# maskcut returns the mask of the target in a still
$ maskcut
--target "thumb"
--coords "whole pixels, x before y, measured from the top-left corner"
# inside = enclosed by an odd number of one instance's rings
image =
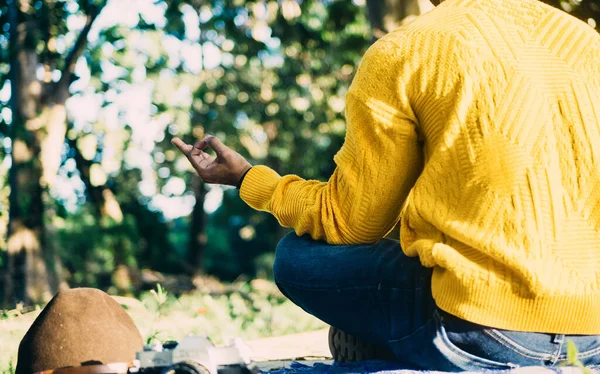
[[[229,150],[229,148],[221,142],[219,138],[216,137],[211,135],[206,138],[205,142],[215,151],[217,155],[221,155],[228,150]]]

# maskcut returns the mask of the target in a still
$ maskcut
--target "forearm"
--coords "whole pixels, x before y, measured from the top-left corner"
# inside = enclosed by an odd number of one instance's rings
[[[241,197],[252,207],[258,210],[267,211],[274,215],[282,226],[293,228],[299,235],[308,234],[314,239],[320,239],[332,244],[364,243],[376,241],[381,234],[377,232],[371,232],[360,225],[360,220],[353,217],[357,212],[352,208],[357,206],[345,199],[343,195],[349,196],[340,185],[337,170],[327,183],[311,180],[305,180],[294,175],[280,176],[274,171],[264,166],[256,166],[247,174],[241,189]],[[392,222],[396,217],[389,217]]]

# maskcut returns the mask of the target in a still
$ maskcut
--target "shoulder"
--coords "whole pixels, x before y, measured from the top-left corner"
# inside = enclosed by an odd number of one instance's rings
[[[464,30],[469,24],[469,18],[475,10],[468,8],[455,7],[449,8],[443,4],[430,11],[417,17],[407,24],[386,35],[373,44],[365,54],[364,59],[367,60],[372,58],[392,63],[398,59],[411,60],[445,60],[457,54],[469,46],[469,35]]]
[[[431,21],[427,14],[418,18],[412,22],[386,35],[377,41],[367,50],[362,59],[359,70],[384,71],[404,76],[418,74],[440,73],[439,69],[440,65],[452,65],[456,68],[463,65],[464,55],[469,55],[466,51],[470,45],[464,42],[457,33],[448,29],[441,28]]]
[[[471,11],[460,8],[448,10],[440,6],[418,17],[411,22],[386,35],[377,41],[367,50],[362,59],[351,88],[352,92],[361,91],[368,87],[379,90],[388,85],[392,88],[407,92],[418,92],[433,81],[443,81],[445,85],[451,86],[460,79],[468,65],[472,62],[471,56],[475,53],[461,31],[464,25],[468,23],[466,12]]]

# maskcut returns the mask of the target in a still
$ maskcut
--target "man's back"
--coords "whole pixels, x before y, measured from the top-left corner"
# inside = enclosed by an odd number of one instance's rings
[[[406,86],[425,153],[424,168],[411,194],[401,225],[402,246],[408,255],[419,255],[424,265],[434,267],[433,294],[439,307],[462,318],[489,326],[527,331],[576,332],[600,331],[600,318],[588,312],[600,306],[600,66],[600,37],[592,28],[564,13],[535,0],[448,0],[433,11],[384,39],[416,54],[419,62],[405,58],[410,82]],[[578,324],[575,328],[565,315],[572,315]]]

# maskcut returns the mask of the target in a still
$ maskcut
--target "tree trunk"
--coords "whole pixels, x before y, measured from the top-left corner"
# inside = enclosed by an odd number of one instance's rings
[[[61,79],[53,84],[50,79],[37,80],[37,68],[45,62],[39,60],[35,49],[36,45],[34,34],[36,23],[23,10],[32,6],[27,0],[14,0],[9,4],[10,34],[10,62],[12,123],[11,128],[12,150],[12,164],[9,174],[9,183],[11,188],[8,236],[7,244],[8,252],[7,270],[5,277],[4,301],[10,303],[17,301],[42,302],[49,300],[64,282],[60,273],[62,267],[60,260],[49,240],[47,222],[53,213],[53,202],[49,194],[61,162],[61,154],[66,132],[66,101],[69,96],[68,88],[71,81],[76,61],[84,49],[91,26],[103,7],[98,7],[88,18],[72,49],[66,58]]]
[[[36,25],[24,21],[25,16],[20,12],[18,2],[13,1],[9,6],[11,29],[11,105],[13,113],[13,122],[11,128],[12,150],[12,164],[9,174],[9,183],[11,188],[8,236],[7,244],[8,252],[8,264],[5,295],[5,301],[42,301],[52,296],[48,281],[48,273],[43,253],[45,238],[43,188],[41,182],[43,171],[42,163],[38,156],[41,152],[41,144],[39,134],[39,114],[42,110],[41,105],[42,84],[35,78],[38,59],[28,30]]]
[[[190,266],[190,273],[193,275],[201,275],[204,271],[204,253],[207,241],[206,228],[206,214],[204,210],[204,205],[206,194],[207,193],[205,183],[194,173],[192,184],[196,200],[191,216],[190,231],[188,251],[188,263]]]

